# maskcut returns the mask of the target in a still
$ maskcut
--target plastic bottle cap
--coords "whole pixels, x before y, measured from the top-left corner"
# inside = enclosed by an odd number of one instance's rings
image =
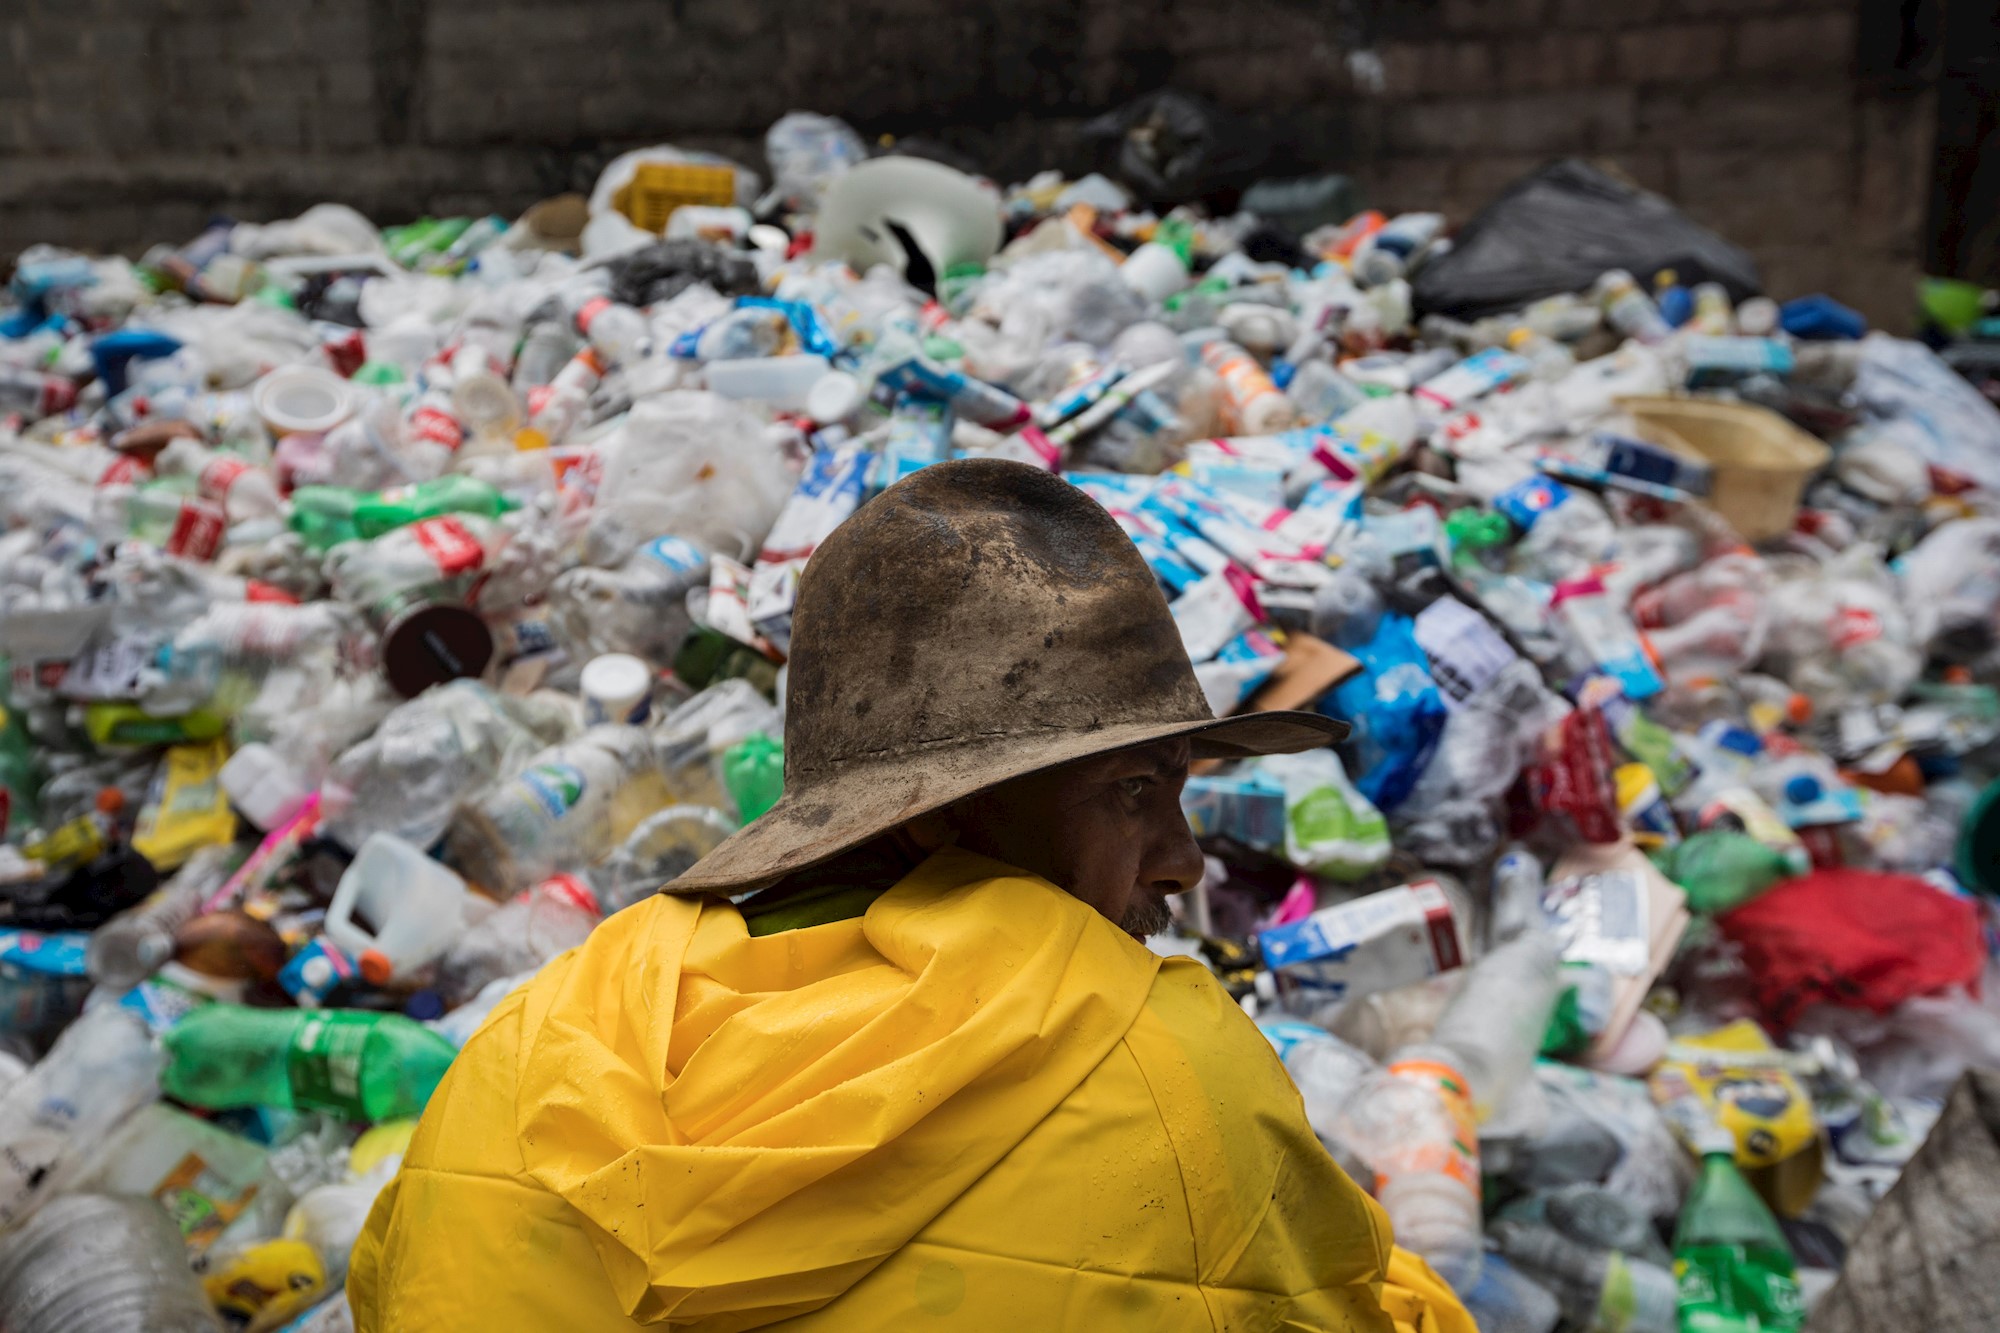
[[[579,678],[580,689],[591,721],[622,723],[636,721],[651,692],[652,672],[645,662],[629,654],[613,653],[592,658],[584,667]]]
[[[1800,805],[1808,804],[1820,798],[1823,794],[1823,789],[1818,779],[1809,774],[1798,774],[1787,780],[1784,789],[1785,799],[1789,802]]]
[[[302,964],[300,975],[307,987],[317,990],[331,984],[335,977],[335,973],[332,963],[325,956],[315,956]]]
[[[375,949],[363,950],[357,961],[359,970],[363,978],[372,985],[384,985],[390,980],[394,972],[393,965],[386,955]]]
[[[95,808],[101,813],[108,815],[117,815],[125,808],[125,798],[123,792],[115,787],[104,787],[99,790],[95,799]]]
[[[1803,693],[1792,693],[1787,702],[1787,718],[1794,726],[1803,726],[1810,722],[1814,714],[1814,706],[1812,700]]]
[[[861,407],[864,397],[860,382],[854,376],[842,371],[830,371],[813,384],[806,397],[806,412],[813,420],[823,424],[845,420]]]
[[[313,366],[297,365],[277,368],[264,375],[253,390],[252,400],[257,412],[277,434],[325,432],[342,423],[354,412],[354,398],[346,382],[330,372]]]

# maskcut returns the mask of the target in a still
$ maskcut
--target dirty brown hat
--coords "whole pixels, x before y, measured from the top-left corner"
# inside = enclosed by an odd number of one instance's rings
[[[1237,757],[1307,750],[1341,738],[1346,725],[1310,712],[1264,712],[1218,720],[1211,714],[1158,584],[1134,544],[1103,508],[1069,483],[1024,463],[967,459],[925,467],[863,507],[822,543],[802,574],[792,626],[783,797],[769,812],[734,835],[668,887],[672,893],[736,893],[758,887],[871,840],[916,817],[1018,776],[1096,754],[1184,735],[1198,757]]]

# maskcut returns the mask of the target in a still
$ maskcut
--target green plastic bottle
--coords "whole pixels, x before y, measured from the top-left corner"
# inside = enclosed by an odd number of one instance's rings
[[[1697,832],[1676,845],[1662,849],[1655,859],[1660,869],[1686,892],[1690,910],[1706,913],[1721,913],[1749,901],[1782,879],[1802,874],[1808,868],[1799,854],[1776,851],[1743,832],[1716,829]]]
[[[354,517],[357,506],[366,497],[366,493],[341,487],[310,485],[296,488],[292,493],[288,526],[303,538],[309,548],[320,552],[344,541],[357,540],[359,536]]]
[[[784,770],[783,744],[759,731],[726,751],[722,759],[725,785],[737,807],[741,822],[747,824],[769,810],[782,795]]]
[[[1695,1147],[1702,1160],[1701,1173],[1679,1218],[1674,1242],[1680,1333],[1796,1333],[1803,1321],[1803,1307],[1792,1252],[1773,1214],[1734,1164],[1735,1140],[1729,1131],[1710,1124],[1698,1134]]]
[[[449,474],[431,480],[386,490],[358,499],[352,518],[362,539],[371,539],[394,529],[446,514],[469,513],[494,518],[518,506],[489,483],[464,474]]]
[[[193,1011],[167,1032],[163,1040],[169,1060],[161,1082],[166,1094],[192,1106],[216,1109],[265,1106],[321,1110],[353,1120],[371,1122],[419,1115],[457,1052],[449,1041],[401,1014],[338,1010],[265,1010],[218,1002]]]
[[[42,783],[35,757],[35,748],[18,713],[14,710],[4,684],[9,669],[7,659],[0,656],[0,841],[12,833],[34,826],[39,820],[37,798]]]

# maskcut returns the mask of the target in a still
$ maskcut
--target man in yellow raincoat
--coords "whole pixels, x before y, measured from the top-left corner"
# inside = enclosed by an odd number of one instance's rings
[[[783,800],[654,898],[616,915],[499,1007],[452,1066],[354,1252],[348,1286],[359,1333],[658,1327],[689,1330],[1183,1330],[1473,1333],[1463,1307],[1422,1262],[1392,1247],[1385,1217],[1316,1142],[1283,1066],[1249,1020],[1198,962],[1159,959],[1138,941],[1165,924],[1165,896],[1193,887],[1203,866],[1177,802],[1190,758],[1286,752],[1328,743],[1342,724],[1303,712],[1212,718],[1153,575],[1113,519],[1067,483],[1021,464],[974,460],[929,466],[886,492],[828,538],[805,570],[793,623]]]

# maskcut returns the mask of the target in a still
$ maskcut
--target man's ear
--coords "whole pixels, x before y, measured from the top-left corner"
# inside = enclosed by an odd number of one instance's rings
[[[900,826],[898,833],[924,855],[956,843],[958,836],[958,830],[949,808],[919,815]]]

